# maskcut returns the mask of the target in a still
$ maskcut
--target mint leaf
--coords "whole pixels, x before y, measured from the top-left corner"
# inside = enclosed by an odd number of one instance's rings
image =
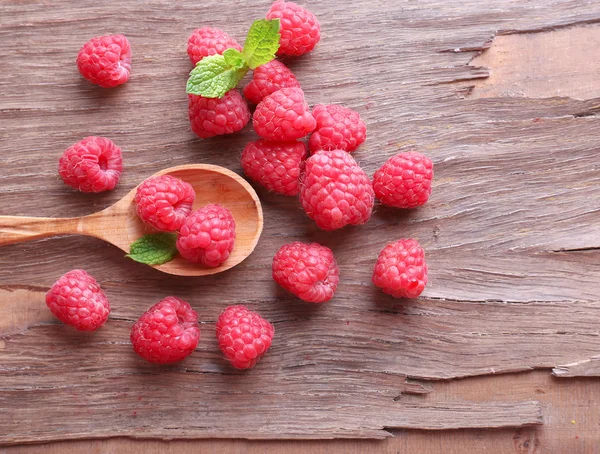
[[[223,55],[226,64],[237,69],[241,69],[245,65],[245,61],[242,55],[238,50],[233,48],[229,48],[224,51]]]
[[[150,265],[159,265],[167,262],[173,259],[177,252],[176,243],[177,235],[172,233],[157,233],[146,235],[140,238],[130,245],[130,253],[125,256],[138,262]]]
[[[198,95],[208,98],[220,98],[228,91],[236,87],[238,83],[248,71],[248,67],[242,64],[242,66],[228,64],[227,60],[237,62],[236,56],[229,53],[228,57],[221,55],[216,55],[205,57],[197,63],[196,67],[190,72],[190,76],[187,82],[186,93]]]
[[[245,41],[242,53],[244,59],[250,69],[254,69],[264,64],[269,62],[275,58],[275,54],[279,48],[280,33],[279,35],[280,25],[279,19],[268,20],[263,19],[254,21],[249,31]]]

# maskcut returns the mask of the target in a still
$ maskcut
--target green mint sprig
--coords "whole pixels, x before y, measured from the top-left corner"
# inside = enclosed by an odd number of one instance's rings
[[[239,82],[250,69],[254,69],[273,60],[279,47],[280,33],[279,35],[280,24],[279,19],[269,20],[264,19],[254,21],[247,35],[242,52],[232,48],[227,50],[221,55],[208,56],[199,61],[190,74],[185,90],[189,94],[199,95],[208,98],[220,98],[230,90],[236,87]]]
[[[135,261],[149,265],[159,265],[172,260],[177,253],[176,243],[177,239],[177,235],[173,233],[157,233],[146,235],[140,238],[130,245],[130,253],[125,256]]]

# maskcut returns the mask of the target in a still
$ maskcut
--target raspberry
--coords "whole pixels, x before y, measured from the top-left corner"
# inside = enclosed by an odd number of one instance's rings
[[[366,140],[366,126],[357,112],[342,106],[336,105],[316,105],[313,109],[312,113],[316,121],[317,126],[310,138],[309,143],[309,148],[313,152],[323,149],[327,150],[340,149],[349,152],[353,151]]]
[[[160,364],[169,364],[182,360],[191,354],[197,346],[200,336],[200,331],[197,314],[187,302],[176,297],[168,296],[149,308],[136,322],[131,329],[130,339],[136,353],[149,362]]]
[[[129,42],[125,36],[119,34],[97,37],[93,38],[84,44],[80,50],[77,57],[77,64],[79,71],[83,77],[92,83],[104,88],[111,88],[126,83],[130,77],[131,65],[131,51]]]
[[[301,185],[300,196],[301,203],[308,216],[313,219],[320,228],[326,230],[332,230],[341,228],[347,225],[359,225],[367,222],[371,215],[374,202],[374,195],[369,179],[350,154],[342,150],[321,150],[306,160],[304,180]]]
[[[253,73],[253,78],[244,88],[244,95],[246,99],[255,104],[259,104],[265,97],[283,88],[300,88],[300,84],[290,69],[287,68],[284,64],[277,60],[273,60],[256,68]]]
[[[339,281],[339,270],[332,251],[328,248],[316,243],[309,244],[298,242],[283,245],[274,256],[272,266],[272,272],[274,280],[285,289],[305,301],[313,303],[320,303],[330,300],[333,296]]]
[[[315,15],[305,8],[292,2],[286,2],[281,0],[273,3],[266,15],[266,19],[280,19],[280,46],[277,54],[281,55],[300,56],[313,50],[320,39],[320,25]]]
[[[274,333],[274,327],[258,314],[249,310],[244,305],[228,306],[221,314],[216,324],[216,334],[219,346],[225,357],[236,369],[251,369],[270,347]]]
[[[100,192],[113,189],[118,182],[123,168],[121,149],[110,140],[102,137],[90,136],[74,144],[65,151],[59,161],[59,173],[66,184],[83,192]]]
[[[195,65],[205,57],[218,54],[221,55],[227,48],[233,48],[241,52],[242,48],[234,39],[230,37],[224,32],[216,28],[208,27],[203,27],[193,31],[188,39],[187,50],[188,55],[193,65]]]
[[[240,94],[237,89],[232,89],[225,94],[222,98],[206,98],[201,96],[190,94],[188,95],[189,117],[193,132],[202,138],[207,138],[219,135],[230,134],[241,130],[248,122],[250,118],[250,112],[246,103]]]
[[[393,156],[387,161],[375,172],[373,180],[373,187],[376,195],[384,205],[399,208],[415,208],[426,203],[431,193],[431,187],[433,176],[433,165],[431,160],[421,153],[413,152],[404,152]]]
[[[236,234],[234,218],[228,209],[216,204],[210,204],[193,212],[186,220],[180,230],[180,235],[176,244],[178,250],[185,259],[209,267],[216,267],[223,263],[229,256],[233,248]]]
[[[303,91],[299,88],[283,88],[264,98],[258,105],[253,115],[253,126],[258,135],[267,140],[280,141],[292,140],[301,138],[313,131],[316,126],[316,122],[309,110],[308,105],[305,100]]]
[[[293,196],[299,193],[299,178],[304,165],[304,160],[307,154],[306,147],[302,142],[295,141],[285,142],[270,142],[263,140],[259,140],[247,144],[242,154],[241,164],[246,174],[249,178],[262,185],[269,190],[284,195]]]
[[[85,271],[80,269],[76,269],[66,273],[57,280],[46,294],[46,303],[50,310],[60,321],[81,331],[93,331],[103,326],[107,319],[110,311],[109,301],[94,278]]]
[[[186,218],[190,215],[195,197],[195,192],[192,186],[188,183],[169,175],[163,175],[146,179],[137,189],[135,200],[137,213],[143,221],[158,230],[163,231],[177,231],[183,224]]]
[[[415,298],[421,294],[427,283],[427,266],[424,259],[424,251],[416,239],[401,239],[384,247],[378,257],[375,267],[372,279],[374,284],[379,287],[386,293],[396,298]]]

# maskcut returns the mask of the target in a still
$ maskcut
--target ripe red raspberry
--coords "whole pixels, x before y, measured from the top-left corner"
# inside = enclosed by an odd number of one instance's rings
[[[299,179],[307,153],[305,144],[297,141],[281,142],[270,142],[263,140],[257,141],[248,143],[242,154],[241,163],[245,173],[249,178],[262,185],[269,190],[284,195],[293,196],[299,193]]]
[[[110,140],[102,137],[90,136],[74,144],[65,151],[59,161],[59,173],[66,184],[83,192],[100,192],[113,189],[118,182],[123,168],[121,149]]]
[[[190,261],[209,267],[216,267],[223,263],[229,256],[233,248],[236,234],[234,218],[228,209],[216,204],[210,204],[193,212],[186,220],[180,230],[180,235],[176,244],[181,256]]]
[[[433,176],[433,165],[431,160],[421,153],[413,152],[403,152],[392,157],[375,172],[373,182],[373,187],[376,195],[384,205],[399,208],[415,208],[426,203],[431,193],[431,187]]]
[[[290,69],[287,68],[284,64],[277,60],[273,60],[256,68],[253,73],[253,78],[244,88],[244,95],[246,99],[255,104],[259,104],[265,97],[283,88],[300,88],[300,84]]]
[[[309,142],[309,148],[313,152],[323,149],[329,150],[340,149],[349,152],[353,151],[366,140],[366,126],[358,113],[348,108],[337,105],[316,105],[313,109],[312,113],[317,125],[315,130],[311,136]]]
[[[401,240],[388,244],[379,254],[375,267],[372,279],[374,284],[379,287],[386,293],[396,298],[415,298],[421,294],[427,283],[427,274],[428,270],[424,258],[424,251],[416,239],[402,239]]]
[[[333,296],[339,281],[339,269],[332,251],[328,248],[316,243],[309,243],[294,242],[282,246],[274,256],[272,264],[272,274],[275,281],[285,289],[305,301],[313,303],[320,303],[330,300]]]
[[[258,105],[253,115],[253,126],[258,135],[265,139],[275,141],[284,141],[298,139],[304,137],[315,129],[316,123],[309,110],[308,105],[305,100],[303,91],[299,88],[283,88],[264,98]]]
[[[129,42],[125,36],[121,35],[111,35],[93,38],[84,44],[80,50],[77,57],[77,66],[82,76],[92,83],[104,88],[111,88],[126,83],[130,77],[131,65],[131,51]]]
[[[242,48],[234,39],[230,37],[224,32],[216,28],[208,27],[203,27],[193,31],[188,39],[187,50],[188,55],[193,65],[195,65],[205,57],[218,54],[221,55],[227,48],[233,48],[241,52]]]
[[[197,314],[187,302],[176,297],[168,296],[149,308],[136,322],[131,329],[130,339],[136,353],[149,362],[160,364],[169,364],[182,360],[191,354],[197,346],[200,336],[200,331]]]
[[[287,2],[280,0],[273,3],[266,15],[266,19],[280,19],[280,46],[277,54],[281,55],[300,56],[313,50],[320,39],[320,25],[314,14],[305,8],[292,2]]]
[[[109,301],[94,278],[85,271],[80,269],[76,269],[66,273],[57,280],[46,294],[46,303],[50,310],[60,321],[81,331],[93,331],[103,326],[107,319],[110,311]]]
[[[304,179],[301,185],[300,194],[300,201],[308,216],[313,219],[320,228],[326,230],[332,230],[341,228],[347,225],[357,225],[366,223],[370,218],[374,202],[374,194],[368,177],[348,152],[341,150],[321,150],[306,160]]]
[[[250,119],[250,112],[247,104],[240,94],[237,89],[232,89],[225,94],[222,98],[206,98],[201,96],[190,94],[188,95],[189,117],[193,132],[202,138],[209,138],[214,136],[234,133],[242,129],[247,124]]]
[[[146,223],[158,230],[163,231],[177,231],[183,224],[186,218],[190,215],[195,197],[195,192],[192,186],[188,183],[169,175],[163,175],[146,179],[137,189],[135,198],[136,208],[139,217]]]
[[[258,314],[249,310],[244,305],[228,306],[221,314],[216,324],[216,334],[219,346],[225,357],[236,369],[248,369],[254,367],[257,362],[269,349],[274,335],[274,327]]]

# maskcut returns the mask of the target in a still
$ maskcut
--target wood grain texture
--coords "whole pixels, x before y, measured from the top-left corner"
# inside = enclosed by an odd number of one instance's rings
[[[289,63],[304,87],[309,103],[337,102],[358,110],[367,123],[369,139],[354,155],[369,174],[399,150],[418,149],[434,159],[436,176],[432,200],[422,209],[400,212],[379,207],[368,225],[333,233],[320,232],[294,201],[258,190],[265,210],[265,229],[255,252],[238,267],[210,278],[171,277],[123,259],[121,251],[92,238],[60,238],[2,247],[0,306],[11,322],[2,324],[0,364],[0,443],[124,435],[135,437],[384,437],[392,427],[435,428],[522,425],[540,422],[535,392],[513,400],[483,395],[482,401],[441,395],[436,390],[416,396],[404,393],[414,378],[435,380],[547,368],[592,357],[600,350],[598,295],[600,291],[599,230],[598,100],[510,98],[463,99],[458,82],[483,78],[489,71],[466,64],[498,30],[543,30],[570,24],[593,25],[600,20],[600,3],[571,0],[495,1],[348,1],[343,9],[331,2],[305,1],[321,20],[323,40],[313,54]],[[0,84],[0,206],[2,215],[77,216],[104,209],[152,173],[168,166],[197,162],[219,164],[240,173],[239,157],[244,144],[255,137],[250,128],[232,137],[198,140],[188,128],[184,85],[190,66],[185,53],[185,40],[193,28],[211,23],[241,40],[251,18],[263,16],[270,2],[142,2],[90,4],[61,1],[11,1],[0,4],[0,62],[5,72]],[[127,340],[130,326],[149,305],[170,293],[190,301],[199,314],[204,334],[196,353],[172,368],[156,368],[136,358]],[[270,277],[270,260],[280,245],[293,240],[318,241],[334,249],[343,279],[334,300],[323,306],[304,305],[275,286]],[[92,336],[75,333],[48,317],[42,304],[33,306],[57,277],[78,266],[95,276],[111,299],[112,311],[108,325]],[[101,195],[74,194],[58,180],[57,159],[66,147],[91,133],[111,137],[124,151],[125,172],[117,190]],[[272,350],[255,369],[244,375],[231,370],[220,357],[212,332],[219,312],[228,304],[245,304],[273,322],[277,333]],[[406,236],[417,237],[426,249],[431,281],[420,300],[395,301],[370,286],[371,267],[385,243]],[[80,45],[90,36],[125,31],[133,47],[133,77],[125,86],[109,91],[89,86],[77,73],[73,60]]]

